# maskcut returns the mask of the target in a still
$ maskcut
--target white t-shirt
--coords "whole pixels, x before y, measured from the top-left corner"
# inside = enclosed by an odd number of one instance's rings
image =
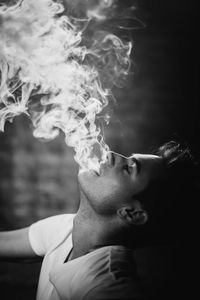
[[[128,249],[123,246],[107,246],[96,249],[81,257],[64,263],[66,258],[72,249],[72,233],[74,214],[67,214],[51,217],[37,222],[30,226],[29,235],[29,239],[32,247],[36,254],[40,256],[44,256],[39,281],[37,295],[37,300],[107,300],[111,299],[120,300],[130,299],[135,300],[143,299],[142,296],[135,265],[133,261],[132,250]]]

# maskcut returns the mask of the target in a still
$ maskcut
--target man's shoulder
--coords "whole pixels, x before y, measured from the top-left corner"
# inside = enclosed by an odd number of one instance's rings
[[[59,214],[45,217],[40,219],[34,223],[32,224],[37,224],[58,223],[58,224],[61,223],[69,222],[73,221],[73,220],[76,215],[76,214],[69,213],[71,214],[66,213],[64,214]]]
[[[77,265],[77,270],[76,275],[74,278],[78,287],[75,292],[77,299],[81,299],[82,295],[84,294],[86,299],[133,299],[128,296],[133,293],[136,295],[140,291],[140,281],[137,272],[136,267],[133,256],[133,250],[126,248],[122,246],[109,246],[100,248],[84,256],[76,261]],[[94,298],[100,295],[101,295],[101,298]]]
[[[37,255],[43,256],[49,251],[56,246],[65,238],[71,234],[73,226],[73,221],[75,214],[62,214],[58,215],[52,216],[45,218],[34,223],[29,227],[29,240],[32,247],[34,251]]]
[[[114,300],[121,299],[128,300],[143,299],[142,296],[143,296],[142,291],[141,282],[138,275],[133,253],[133,250],[119,245],[113,246],[103,247],[93,252],[90,258],[93,257],[90,261],[88,255],[88,263],[86,269],[88,276],[89,280],[84,282],[83,280],[83,285],[89,283],[87,289],[84,299],[87,300],[99,299],[103,300],[116,299]]]
[[[74,218],[76,214],[59,214],[57,215],[50,216],[48,217],[40,220],[36,223],[43,225],[43,224],[48,226],[52,224],[54,226],[58,226],[58,227],[63,225],[64,226],[72,223]]]
[[[58,214],[60,215],[55,215],[44,220],[45,223],[46,221],[46,227],[47,225],[49,229],[52,228],[51,233],[53,236],[53,233],[57,235],[58,236],[56,237],[70,234],[73,228],[73,221],[76,214]]]
[[[86,269],[87,267],[90,271],[91,270],[97,271],[98,269],[102,269],[101,270],[100,274],[104,274],[108,275],[112,278],[117,279],[117,277],[123,274],[125,274],[129,277],[130,276],[131,277],[137,274],[135,261],[134,259],[133,250],[125,247],[121,245],[110,245],[112,246],[107,246],[101,247],[92,251],[87,255],[83,257],[88,263],[86,265]],[[101,271],[104,270],[104,272]]]
[[[53,280],[54,285],[63,299],[87,299],[91,300],[102,299],[141,299],[139,298],[131,298],[127,295],[138,295],[139,285],[138,277],[136,275],[136,269],[133,258],[133,251],[121,246],[109,246],[96,249],[86,255],[70,261],[62,266],[57,270]]]
[[[66,213],[64,214],[55,215],[51,217],[49,217],[56,220],[62,224],[63,223],[68,223],[73,222],[73,220],[76,215],[74,212],[74,214],[70,213],[71,214]]]

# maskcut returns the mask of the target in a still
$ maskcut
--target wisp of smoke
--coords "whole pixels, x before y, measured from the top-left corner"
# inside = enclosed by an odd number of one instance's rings
[[[61,1],[45,0],[21,0],[10,6],[0,5],[0,130],[4,131],[5,121],[12,122],[13,118],[23,113],[29,117],[34,127],[33,133],[35,137],[47,140],[53,140],[62,130],[67,145],[75,149],[75,158],[81,169],[95,169],[98,173],[100,162],[105,160],[109,148],[104,142],[100,127],[96,121],[107,104],[111,93],[110,88],[113,84],[117,84],[120,77],[127,75],[130,63],[131,43],[123,41],[115,35],[104,31],[99,31],[90,42],[84,43],[84,35],[93,16],[92,9],[88,10],[88,16],[84,19],[78,19],[66,14],[67,0],[64,7]],[[105,7],[101,4],[98,11],[102,18]],[[102,1],[110,5],[111,1]]]

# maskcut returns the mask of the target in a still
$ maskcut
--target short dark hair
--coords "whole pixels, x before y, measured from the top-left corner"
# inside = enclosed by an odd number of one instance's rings
[[[143,246],[152,244],[169,243],[167,242],[177,241],[183,237],[182,235],[189,222],[188,211],[189,203],[193,201],[196,190],[195,180],[199,164],[194,158],[188,146],[173,141],[171,141],[164,144],[157,149],[153,151],[153,154],[160,156],[163,160],[163,165],[166,171],[165,178],[159,178],[154,182],[143,192],[137,196],[142,205],[149,215],[147,223],[136,228],[136,237],[138,246]]]

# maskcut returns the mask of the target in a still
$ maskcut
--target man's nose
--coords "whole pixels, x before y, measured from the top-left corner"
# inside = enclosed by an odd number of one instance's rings
[[[116,152],[112,151],[111,151],[107,154],[109,155],[108,158],[110,164],[114,166],[118,166],[123,165],[126,163],[127,159],[128,158]]]

